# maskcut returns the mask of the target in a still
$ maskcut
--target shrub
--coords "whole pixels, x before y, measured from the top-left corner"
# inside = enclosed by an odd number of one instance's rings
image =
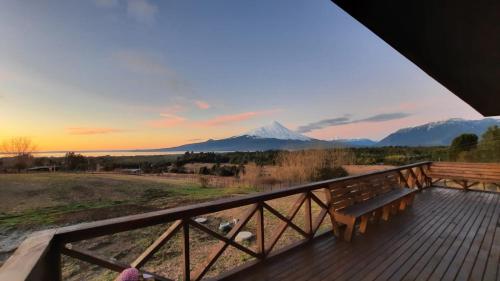
[[[276,172],[277,178],[286,183],[293,184],[328,179],[340,176],[344,176],[348,173],[340,166],[354,162],[353,161],[353,156],[350,150],[345,148],[335,148],[337,149],[321,150],[306,150],[290,152],[282,152],[278,157],[278,168]]]
[[[453,140],[450,146],[449,152],[450,156],[450,159],[455,160],[457,160],[462,152],[470,151],[476,148],[477,147],[478,139],[477,135],[473,134],[461,134]]]

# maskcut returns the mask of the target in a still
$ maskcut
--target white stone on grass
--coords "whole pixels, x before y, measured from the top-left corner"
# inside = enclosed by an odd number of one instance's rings
[[[240,231],[235,238],[235,241],[238,242],[248,241],[252,239],[254,235],[251,232],[247,231]]]
[[[207,218],[201,217],[198,218],[197,219],[196,217],[195,222],[202,224],[206,223],[207,222]]]
[[[219,230],[225,232],[231,230],[233,226],[232,226],[231,222],[223,222],[219,224]]]

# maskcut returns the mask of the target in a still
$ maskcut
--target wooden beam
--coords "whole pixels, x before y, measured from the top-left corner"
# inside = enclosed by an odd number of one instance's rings
[[[407,177],[405,177],[403,173],[401,172],[403,171],[398,171],[398,173],[402,182],[403,182],[406,188],[410,188],[409,183],[408,185]]]
[[[183,237],[182,249],[183,255],[183,280],[185,281],[189,281],[191,280],[190,259],[190,251],[189,230],[189,226],[188,219],[182,221]]]
[[[309,191],[321,189],[333,185],[351,181],[357,181],[376,176],[403,170],[413,167],[430,163],[431,162],[422,162],[390,169],[377,171],[361,175],[350,176],[307,184],[294,187],[250,195],[224,199],[192,205],[128,216],[80,224],[59,228],[56,231],[55,235],[59,241],[64,243],[83,240],[121,232],[146,227],[171,221],[194,217],[205,214],[248,205],[303,193]]]
[[[307,237],[308,235],[304,230],[292,222],[293,218],[291,219],[289,219],[283,215],[266,203],[263,203],[263,206],[270,212],[281,220],[282,220],[282,222],[291,227],[302,235],[302,236]],[[286,225],[281,225],[284,226]]]
[[[268,205],[264,203],[265,208],[267,209],[279,218],[281,218],[283,221],[281,226],[272,239],[269,246],[266,250],[266,254],[269,254],[288,226],[290,226],[293,228],[305,237],[308,237],[307,233],[306,233],[301,229],[294,224],[292,222],[295,216],[306,199],[306,197],[303,193],[296,201],[292,206],[290,213],[285,217]]]
[[[88,263],[97,265],[119,273],[126,269],[131,267],[130,265],[111,259],[97,255],[86,250],[77,247],[71,246],[61,247],[61,253],[74,258]],[[155,280],[164,281],[173,281],[173,280],[157,275],[157,274],[142,270],[140,272],[148,274],[154,277]]]
[[[263,259],[266,255],[265,248],[265,236],[264,208],[263,204],[259,204],[259,207],[257,211],[256,222],[256,235],[257,249],[259,256],[259,258]]]
[[[306,232],[309,239],[311,239],[313,236],[312,216],[312,214],[311,197],[310,192],[307,192],[306,195],[306,199],[304,203],[305,212],[304,213],[304,220]]]
[[[326,188],[323,189],[326,200],[326,206],[328,207],[328,211],[330,218],[334,234],[336,237],[340,237],[341,233],[340,232],[340,228],[337,222],[336,221],[334,214],[334,210],[332,206],[332,195],[330,189]]]
[[[177,220],[156,240],[136,259],[131,263],[132,268],[133,267],[138,268],[142,267],[153,254],[161,247],[172,237],[174,236],[178,229],[182,226],[182,222],[181,220]]]
[[[259,258],[259,254],[236,242],[200,224],[192,220],[189,220],[189,224],[190,224],[195,227],[209,235],[210,235],[219,240],[231,245],[240,250],[254,257]]]
[[[422,189],[422,186],[418,179],[417,175],[414,172],[412,168],[409,168],[408,170],[411,176],[414,178],[415,182],[416,183],[418,188],[421,189]]]
[[[201,265],[197,267],[193,274],[191,279],[197,281],[202,279],[203,277],[222,254],[229,244],[224,242],[220,242],[216,247],[216,248],[208,258],[208,263],[205,265]],[[259,206],[258,204],[253,204],[255,205],[250,206],[249,210],[245,213],[243,217],[229,232],[226,237],[231,240],[235,240],[234,239],[238,233],[246,224],[257,210]]]
[[[56,281],[61,280],[60,259],[60,254],[56,246],[53,241],[53,238],[56,231],[54,229],[50,229],[34,233],[21,243],[17,249],[3,265],[0,269],[0,280],[39,280]]]
[[[131,267],[128,264],[119,262],[119,261],[94,254],[89,251],[72,246],[66,246],[61,249],[61,253],[76,259],[108,269],[117,272],[121,272],[126,269]]]

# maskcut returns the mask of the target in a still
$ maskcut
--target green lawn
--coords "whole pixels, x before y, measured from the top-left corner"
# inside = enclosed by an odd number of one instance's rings
[[[112,174],[61,173],[36,173],[32,174],[0,174],[0,228],[38,227],[75,223],[125,215],[158,209],[167,208],[239,194],[253,192],[253,188],[220,188],[202,187],[196,182],[179,179],[170,179],[154,176],[143,176]]]

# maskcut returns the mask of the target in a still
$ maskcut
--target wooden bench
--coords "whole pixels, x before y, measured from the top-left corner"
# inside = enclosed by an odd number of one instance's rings
[[[500,186],[500,163],[472,163],[450,162],[433,162],[428,171],[428,175],[431,179],[431,183],[433,184],[441,180],[450,180],[461,186],[462,188],[466,190],[474,185],[481,183],[487,183],[496,185],[497,187]]]
[[[402,188],[399,179],[399,174],[395,173],[379,175],[357,182],[347,183],[341,186],[332,188],[330,192],[332,201],[331,212],[333,215],[332,220],[335,224],[339,223],[346,226],[343,235],[344,240],[351,241],[356,223],[360,219],[359,231],[365,234],[368,223],[371,218],[377,220],[382,219],[388,221],[391,214],[396,214],[399,210],[403,210],[412,203],[416,189]],[[336,235],[341,236],[340,230],[336,230]]]

